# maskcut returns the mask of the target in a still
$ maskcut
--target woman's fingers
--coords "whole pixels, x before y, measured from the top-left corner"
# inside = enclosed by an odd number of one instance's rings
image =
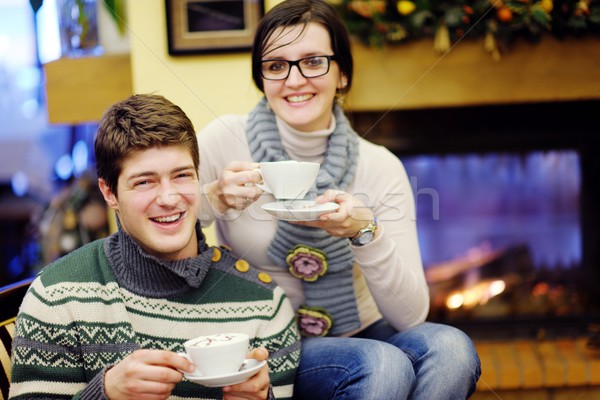
[[[260,164],[249,162],[233,161],[227,165],[223,171],[214,189],[217,197],[222,206],[217,208],[222,212],[230,208],[241,210],[245,209],[257,199],[262,192],[255,184],[261,180],[261,176],[256,170]]]

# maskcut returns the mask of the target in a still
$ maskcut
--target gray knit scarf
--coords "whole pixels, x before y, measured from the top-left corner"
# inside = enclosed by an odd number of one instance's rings
[[[148,254],[122,228],[117,218],[118,231],[106,239],[104,243],[104,249],[119,285],[135,294],[152,298],[167,298],[181,294],[189,290],[200,286],[212,263],[213,248],[208,247],[199,225],[195,225],[198,239],[199,256],[173,261],[160,259]]]
[[[276,233],[267,252],[276,265],[289,269],[292,274],[302,280],[306,304],[299,309],[300,328],[304,336],[320,336],[331,335],[336,336],[358,328],[360,324],[353,284],[353,271],[354,257],[347,239],[330,236],[327,232],[321,229],[296,225],[283,221],[278,221]],[[351,127],[341,108],[336,105],[333,110],[336,120],[336,128],[329,138],[328,146],[315,183],[306,198],[312,198],[328,189],[345,190],[354,178],[358,156],[358,136]],[[268,107],[264,97],[248,116],[247,136],[250,149],[254,161],[259,162],[289,160],[289,156],[283,147],[277,125],[275,115]]]

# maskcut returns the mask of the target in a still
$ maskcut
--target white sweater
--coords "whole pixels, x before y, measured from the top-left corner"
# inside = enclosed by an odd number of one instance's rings
[[[379,223],[380,234],[373,242],[361,247],[350,246],[355,255],[355,290],[362,329],[383,316],[396,329],[401,330],[414,326],[424,321],[429,311],[429,294],[420,255],[416,226],[416,216],[413,193],[405,170],[399,159],[385,148],[369,142],[361,138],[356,176],[347,191],[358,198],[366,205],[372,207]],[[200,154],[200,178],[203,194],[201,216],[203,226],[207,226],[216,221],[218,238],[221,243],[230,246],[238,257],[242,257],[259,269],[268,272],[286,292],[295,309],[304,302],[301,281],[290,274],[287,269],[274,264],[267,254],[267,250],[276,230],[276,219],[260,208],[262,204],[275,201],[272,195],[265,193],[245,211],[229,210],[223,215],[216,215],[208,202],[204,186],[218,179],[224,168],[232,161],[253,161],[248,146],[246,132],[247,115],[227,115],[210,122],[198,135]],[[295,131],[278,118],[277,122],[284,147],[291,158],[299,161],[322,162],[327,146],[327,140],[334,128],[335,118],[330,129],[308,133]]]

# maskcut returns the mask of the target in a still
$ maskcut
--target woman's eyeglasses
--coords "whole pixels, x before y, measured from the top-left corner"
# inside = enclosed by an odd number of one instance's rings
[[[293,61],[278,59],[261,61],[261,74],[264,79],[271,80],[283,80],[287,79],[293,66],[296,66],[304,78],[313,78],[325,75],[329,72],[331,60],[335,60],[335,56],[324,55],[322,56],[314,56],[302,58],[298,60]]]

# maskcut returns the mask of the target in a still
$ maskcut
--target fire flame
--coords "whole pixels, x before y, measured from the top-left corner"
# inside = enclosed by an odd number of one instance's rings
[[[453,292],[446,297],[446,307],[449,309],[457,309],[464,306],[466,308],[472,308],[476,306],[485,304],[492,298],[504,292],[506,285],[505,280],[493,280],[489,281],[483,281],[476,284],[475,286]]]

